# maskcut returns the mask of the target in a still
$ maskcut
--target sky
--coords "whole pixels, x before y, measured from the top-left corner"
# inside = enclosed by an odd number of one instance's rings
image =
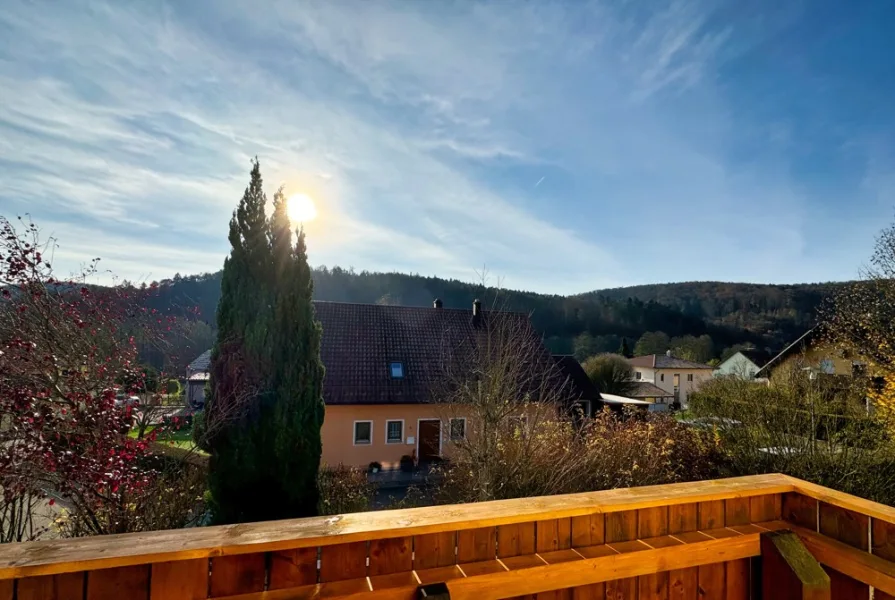
[[[226,225],[248,181],[251,157],[258,156],[269,197],[278,188],[313,197],[320,215],[306,226],[311,264],[471,279],[484,267],[506,287],[563,294],[634,284],[702,280],[786,283],[851,279],[871,256],[875,234],[895,217],[895,3],[883,1],[679,1],[395,2],[258,0],[4,2],[0,15],[0,215],[28,215],[57,242],[56,269],[71,271],[95,256],[116,277],[142,282],[218,270],[229,250]]]

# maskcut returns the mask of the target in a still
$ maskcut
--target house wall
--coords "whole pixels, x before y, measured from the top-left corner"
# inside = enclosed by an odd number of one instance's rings
[[[374,461],[380,462],[384,468],[397,468],[403,455],[415,455],[417,448],[417,428],[419,419],[440,419],[444,416],[439,411],[439,407],[427,404],[409,404],[407,405],[327,405],[323,426],[321,431],[323,447],[322,463],[333,466],[338,465],[365,467]],[[372,443],[368,445],[354,445],[354,422],[361,420],[372,421]],[[386,421],[397,419],[404,419],[403,443],[386,444]],[[442,423],[443,448],[447,446],[448,424]],[[409,438],[413,438],[413,443],[408,443]]]
[[[702,382],[710,378],[712,374],[712,370],[706,369],[657,369],[646,367],[633,367],[633,371],[641,373],[640,381],[647,381],[672,394],[674,390],[674,374],[680,374],[679,398],[683,407],[687,407],[690,394],[698,389]],[[692,383],[686,379],[689,374],[694,375]],[[662,377],[664,374],[664,382]]]
[[[772,369],[771,377],[773,377],[773,372],[785,365],[792,367],[809,367],[821,370],[821,366],[824,361],[830,361],[826,364],[832,368],[832,374],[836,375],[853,376],[852,360],[843,358],[838,350],[822,345],[817,345],[808,348],[802,353],[795,353],[782,361]]]
[[[719,366],[714,372],[714,376],[731,376],[749,379],[753,378],[755,374],[758,370],[758,366],[740,352],[736,352]]]

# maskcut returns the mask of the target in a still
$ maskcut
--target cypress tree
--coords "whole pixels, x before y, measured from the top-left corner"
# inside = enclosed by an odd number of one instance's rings
[[[259,162],[254,160],[250,182],[230,222],[231,253],[225,262],[217,313],[218,337],[211,357],[211,373],[205,423],[217,423],[206,442],[210,451],[209,482],[213,522],[220,523],[244,522],[312,515],[316,513],[317,497],[316,481],[321,452],[320,429],[323,419],[322,383],[323,368],[319,358],[321,330],[314,318],[311,283],[303,232],[294,245],[282,193],[276,193],[272,218],[267,219]]]
[[[626,358],[631,358],[632,356],[630,351],[628,345],[626,337],[623,337],[620,347],[617,353]]]

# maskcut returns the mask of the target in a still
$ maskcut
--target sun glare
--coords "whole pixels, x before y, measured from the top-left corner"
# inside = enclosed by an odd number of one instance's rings
[[[289,197],[287,201],[287,209],[288,215],[291,221],[296,224],[308,222],[314,219],[317,215],[317,211],[312,198],[305,194],[301,193],[296,193]]]

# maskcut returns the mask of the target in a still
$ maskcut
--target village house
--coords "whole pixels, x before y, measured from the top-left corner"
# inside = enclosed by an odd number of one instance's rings
[[[442,458],[450,441],[463,440],[467,434],[469,416],[455,405],[448,411],[436,401],[444,389],[444,368],[474,356],[487,314],[477,300],[470,309],[448,309],[437,299],[430,308],[314,301],[316,316],[322,326],[321,359],[326,369],[323,390],[326,413],[322,429],[323,463],[364,467],[377,461],[385,469],[397,467],[403,457],[410,456],[420,463]],[[532,336],[528,349],[536,356],[523,357],[555,378],[567,405],[577,404],[588,417],[602,407],[599,394],[574,357],[552,356],[532,328],[528,315],[520,313],[501,313],[502,317],[518,322],[517,331]],[[205,398],[195,393],[196,400]]]
[[[774,373],[787,368],[798,368],[809,373],[809,377],[827,376],[851,377],[863,371],[866,363],[855,359],[845,350],[832,347],[824,338],[821,327],[817,326],[811,329],[804,334],[771,359],[756,372],[756,377],[769,379],[773,382]]]
[[[715,376],[735,377],[745,379],[753,379],[761,368],[770,361],[770,354],[763,350],[755,348],[746,348],[736,352],[721,363],[714,371]]]
[[[634,369],[634,381],[650,383],[669,394],[673,402],[678,403],[685,409],[688,405],[688,400],[691,393],[697,390],[701,383],[710,378],[713,370],[711,366],[675,357],[669,351],[664,354],[654,354],[632,358],[628,361]]]

